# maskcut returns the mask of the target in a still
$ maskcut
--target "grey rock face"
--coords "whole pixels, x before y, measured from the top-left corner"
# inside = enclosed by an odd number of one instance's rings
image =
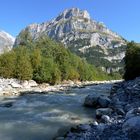
[[[25,32],[26,31],[30,33],[33,40],[35,40],[41,35],[46,35],[46,34],[53,39],[57,41],[61,42],[72,51],[85,58],[91,63],[95,64],[94,59],[102,60],[106,61],[111,64],[116,64],[116,68],[106,68],[105,65],[101,64],[103,70],[110,72],[113,71],[117,71],[121,68],[117,66],[122,60],[125,54],[125,47],[126,43],[124,39],[122,37],[108,29],[104,24],[91,19],[91,18],[88,12],[84,10],[83,11],[77,8],[73,8],[71,9],[67,9],[63,12],[57,17],[49,22],[47,22],[40,24],[32,24],[25,28],[19,35],[16,40],[15,45],[19,45],[21,38],[21,33]],[[95,53],[99,55],[95,56]],[[91,53],[90,57],[89,58],[89,54]]]
[[[0,54],[6,51],[8,51],[12,49],[15,39],[15,38],[10,35],[7,33],[3,31],[0,31]]]

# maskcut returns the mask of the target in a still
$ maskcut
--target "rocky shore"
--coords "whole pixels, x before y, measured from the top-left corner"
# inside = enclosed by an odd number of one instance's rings
[[[71,88],[80,87],[78,88],[83,87],[89,85],[101,84],[108,83],[114,83],[119,81],[121,80],[104,81],[86,81],[82,82],[78,81],[63,81],[61,84],[57,85],[51,85],[47,83],[39,84],[32,80],[26,81],[22,81],[15,79],[8,79],[0,78],[0,96],[18,96],[24,94],[33,94],[37,93],[40,94],[44,94],[50,92],[60,91],[69,90]]]
[[[139,77],[134,80],[123,82],[118,83],[113,86],[109,96],[108,97],[102,96],[95,94],[87,96],[84,103],[85,106],[88,107],[96,108],[96,116],[94,122],[91,124],[83,124],[79,125],[75,128],[71,128],[71,130],[63,137],[55,138],[58,140],[139,140],[140,138],[140,77]]]

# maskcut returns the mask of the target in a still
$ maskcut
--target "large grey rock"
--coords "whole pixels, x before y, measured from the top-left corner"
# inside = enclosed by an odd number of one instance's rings
[[[101,117],[101,121],[104,123],[111,123],[111,119],[108,115],[104,115]]]
[[[140,116],[140,106],[139,108],[135,108],[127,112],[125,119],[126,117],[126,119],[130,119],[132,117],[136,116]]]
[[[132,104],[127,104],[124,108],[125,111],[127,112],[131,110],[132,109],[134,108],[130,105]]]
[[[33,80],[29,80],[29,81],[26,80],[21,82],[21,86],[26,87],[24,88],[36,87],[39,85]]]
[[[102,117],[100,116],[106,115],[110,116],[113,111],[111,108],[98,108],[100,109],[96,109],[96,116],[98,117]]]
[[[95,93],[96,94],[88,95],[85,99],[84,105],[86,106],[93,107],[99,106],[98,105],[98,101],[99,95]]]
[[[103,107],[108,107],[108,105],[109,105],[111,101],[108,97],[102,96],[100,96],[98,100],[99,106],[105,108]]]
[[[123,131],[127,133],[131,139],[138,140],[139,140],[140,136],[140,116],[137,116],[133,117],[129,119],[124,123],[122,127]]]
[[[82,124],[78,126],[77,129],[80,129],[82,131],[89,131],[91,128],[91,126],[87,124]]]
[[[97,127],[97,129],[101,132],[103,132],[106,127],[106,124],[102,123],[100,123]]]
[[[116,111],[118,115],[125,115],[125,111],[121,108],[116,108],[116,110],[114,111]]]
[[[11,84],[12,88],[22,88],[22,85],[16,82],[12,82]]]
[[[98,122],[94,120],[92,123],[92,125],[97,126],[98,124]]]
[[[39,85],[33,80],[29,80],[28,83],[29,86],[32,87],[37,87]]]

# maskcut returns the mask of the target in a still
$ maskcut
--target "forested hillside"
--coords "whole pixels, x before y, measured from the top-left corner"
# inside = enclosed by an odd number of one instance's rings
[[[27,32],[31,34],[31,39],[34,40],[43,35],[46,36],[47,34],[50,38],[55,40],[64,44],[64,47],[69,49],[73,53],[87,60],[87,62],[94,65],[95,66],[100,68],[106,72],[111,74],[112,73],[117,72],[121,74],[122,74],[123,64],[123,59],[125,55],[126,45],[127,41],[122,37],[116,33],[112,31],[102,23],[100,22],[95,21],[97,20],[91,18],[89,13],[85,10],[82,10],[78,8],[73,8],[69,9],[66,9],[55,18],[54,19],[49,21],[50,22],[44,22],[40,24],[36,24],[36,23],[29,25],[21,31],[17,37],[16,38],[15,45],[17,45],[21,43],[22,37],[23,32]]]
[[[27,80],[32,79],[38,82],[38,83],[47,82],[51,84],[56,84],[64,80],[78,80],[82,81],[89,80],[100,80],[109,79],[110,77],[102,72],[102,71],[98,69],[98,70],[92,65],[88,64],[85,60],[73,54],[68,50],[64,48],[62,44],[59,44],[53,41],[47,37],[43,36],[36,40],[35,42],[31,41],[30,35],[25,33],[23,35],[22,33],[22,38],[21,43],[17,46],[11,51],[4,54],[0,56],[0,76],[4,77],[5,78],[17,78],[21,80]]]

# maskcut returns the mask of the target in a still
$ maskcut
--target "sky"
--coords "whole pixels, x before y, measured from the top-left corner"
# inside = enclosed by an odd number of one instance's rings
[[[130,41],[132,40],[138,42],[140,42],[140,0],[0,0],[0,30],[3,30],[7,32],[16,37],[23,28],[32,23],[40,23],[49,21],[54,18],[58,16],[59,13],[68,8],[73,8],[73,7],[82,9],[83,10],[87,10],[90,14],[91,18],[100,22],[102,22],[111,30],[116,32],[126,39]]]

